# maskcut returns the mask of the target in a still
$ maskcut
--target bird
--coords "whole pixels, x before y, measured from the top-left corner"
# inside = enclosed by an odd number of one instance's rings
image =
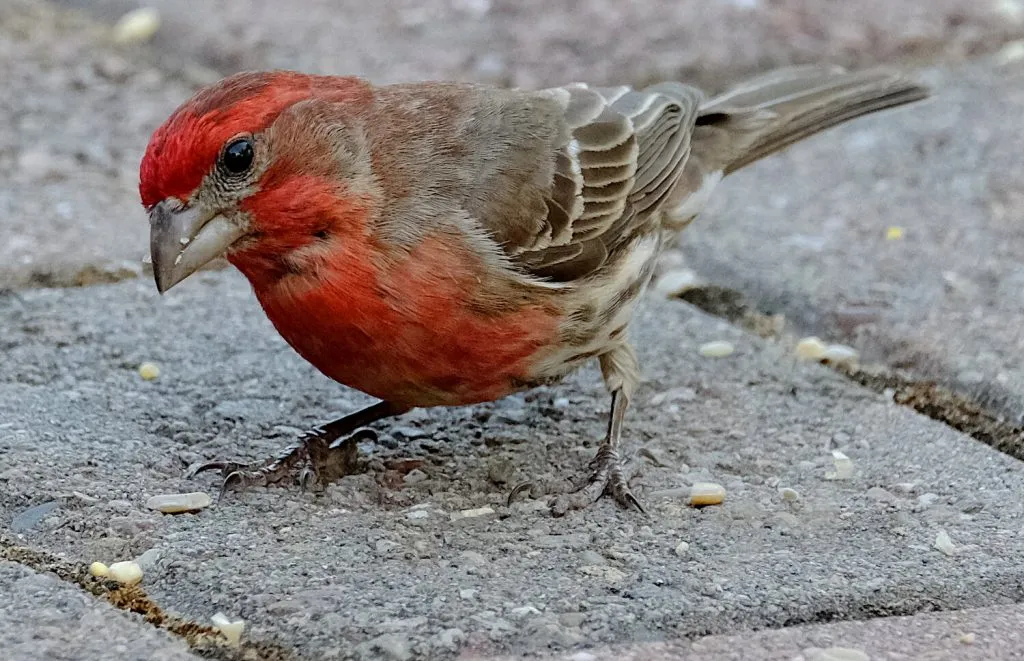
[[[320,484],[331,468],[372,425],[419,408],[469,406],[554,383],[596,360],[609,400],[606,432],[583,480],[550,497],[552,514],[588,508],[607,495],[624,508],[645,511],[629,484],[622,425],[642,372],[628,334],[635,307],[652,280],[660,255],[699,214],[724,177],[822,131],[865,115],[924,100],[931,90],[900,72],[879,68],[851,72],[832,65],[782,67],[750,78],[714,96],[679,81],[641,87],[570,84],[539,89],[508,88],[456,81],[376,85],[358,76],[328,76],[285,70],[239,72],[196,91],[153,132],[140,163],[139,194],[150,224],[150,251],[156,288],[162,295],[212,260],[223,256],[248,279],[255,297],[277,332],[297,353],[329,378],[373,397],[376,403],[312,428],[276,456],[262,462],[210,461],[191,471],[220,470],[224,489],[276,483],[290,475],[304,486]],[[508,495],[521,494],[528,481]]]

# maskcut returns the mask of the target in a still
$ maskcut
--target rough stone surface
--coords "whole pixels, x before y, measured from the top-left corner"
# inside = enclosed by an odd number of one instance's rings
[[[453,657],[455,647],[473,653],[533,653],[799,623],[1012,603],[1024,598],[1020,523],[1024,474],[1016,461],[854,385],[825,367],[795,363],[786,347],[764,342],[680,303],[652,299],[635,333],[647,378],[628,423],[628,440],[659,457],[634,484],[651,512],[647,519],[604,502],[584,513],[553,520],[535,500],[505,507],[506,486],[493,484],[489,464],[501,456],[514,466],[511,485],[530,475],[552,483],[581,474],[601,434],[607,401],[592,370],[562,385],[481,407],[420,412],[401,422],[425,433],[364,448],[372,459],[368,472],[344,478],[318,497],[290,488],[252,489],[194,515],[161,515],[144,507],[152,494],[217,489],[215,478],[183,479],[184,466],[202,459],[267,456],[291,439],[294,430],[365,402],[362,398],[331,383],[298,358],[271,329],[241,276],[230,272],[202,274],[161,299],[147,280],[75,290],[31,290],[2,299],[5,358],[0,373],[2,520],[38,504],[58,499],[63,505],[21,535],[25,543],[87,562],[131,559],[156,548],[142,585],[164,609],[203,622],[218,609],[309,658]],[[718,482],[728,490],[724,505],[697,510],[685,504],[693,482]],[[855,464],[851,480],[829,480],[833,450],[843,451]],[[737,350],[726,358],[702,358],[700,344],[728,339]],[[144,360],[161,366],[161,378],[145,382],[135,369]],[[958,550],[951,558],[932,547],[943,529]],[[484,506],[496,514],[452,521],[449,514]],[[786,501],[778,491],[787,486],[800,492],[799,502]],[[426,479],[402,480],[414,465]],[[685,557],[675,552],[681,541],[690,543]]]
[[[762,311],[787,315],[794,329],[857,345],[866,361],[882,361],[924,377],[939,378],[1017,421],[1024,419],[1024,372],[1017,358],[1024,349],[1024,179],[1024,134],[1011,128],[1010,120],[1024,103],[1024,60],[1000,66],[976,65],[954,73],[934,71],[923,77],[935,87],[936,97],[926,104],[856,122],[804,143],[735,175],[722,186],[707,213],[684,234],[682,246],[688,265],[709,281],[739,289]],[[902,238],[892,238],[891,227],[902,229]]]
[[[0,591],[4,596],[0,601],[0,646],[4,660],[17,661],[196,661],[199,657],[189,653],[183,642],[153,628],[136,617],[119,611],[113,607],[50,575],[35,573],[17,564],[0,561]]]
[[[549,657],[560,661],[676,661],[692,659],[703,661],[853,661],[857,659],[892,659],[978,661],[1024,659],[1024,607],[1018,606],[978,609],[954,612],[805,626],[726,636],[711,636],[692,641],[679,641],[604,648]],[[462,661],[484,661],[484,658],[464,657]],[[500,661],[492,656],[485,661]]]

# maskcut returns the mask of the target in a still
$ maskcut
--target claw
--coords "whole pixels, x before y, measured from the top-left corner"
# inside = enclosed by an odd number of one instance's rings
[[[530,492],[535,484],[531,481],[525,481],[515,486],[508,495],[506,503],[507,506],[511,506],[515,500],[517,498],[524,493]]]

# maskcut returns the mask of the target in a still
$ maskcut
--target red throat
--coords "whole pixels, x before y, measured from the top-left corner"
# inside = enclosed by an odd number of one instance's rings
[[[470,303],[482,296],[481,261],[450,236],[427,238],[407,252],[380,245],[369,232],[365,208],[358,200],[340,199],[335,189],[323,180],[295,179],[255,195],[251,210],[262,222],[272,217],[287,224],[287,212],[322,213],[332,213],[340,223],[330,246],[316,266],[293,274],[281,268],[276,247],[265,243],[228,257],[248,277],[263,308],[278,331],[297,352],[331,378],[379,398],[411,406],[458,405],[497,399],[518,389],[527,378],[538,355],[555,340],[559,318],[557,309],[548,303],[528,304],[499,313],[485,312]]]

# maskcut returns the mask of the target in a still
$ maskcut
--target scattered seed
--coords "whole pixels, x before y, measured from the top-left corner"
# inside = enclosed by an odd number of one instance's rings
[[[160,14],[155,8],[143,7],[128,12],[122,16],[114,26],[112,35],[114,42],[122,44],[135,44],[147,42],[156,33],[160,26]]]
[[[699,286],[699,280],[695,272],[689,269],[679,269],[666,272],[659,278],[655,286],[655,291],[667,297],[677,297],[689,290]]]
[[[834,344],[828,346],[824,352],[819,358],[835,365],[855,365],[859,359],[859,353],[851,347],[839,344]]]
[[[957,550],[950,537],[946,531],[940,530],[937,535],[934,544],[935,548],[947,556],[952,556],[956,554]]]
[[[842,452],[834,449],[832,452],[834,471],[826,473],[825,478],[831,480],[847,480],[853,478],[853,463],[848,456]]]
[[[828,346],[817,337],[811,336],[802,339],[796,344],[795,352],[798,358],[805,360],[820,360],[827,350]]]
[[[107,565],[97,561],[90,564],[89,568],[89,572],[93,577],[104,578],[109,576],[109,569]]]
[[[896,226],[892,226],[887,228],[886,233],[886,240],[893,241],[902,239],[904,235],[904,228]]]
[[[974,643],[976,639],[976,634],[972,633],[966,633],[961,635],[959,639],[961,643],[966,645],[970,645]]]
[[[697,482],[690,488],[690,505],[694,507],[698,507],[721,504],[725,499],[726,491],[721,485],[714,483]]]
[[[151,362],[145,362],[138,366],[138,372],[141,378],[147,381],[151,381],[157,379],[160,374],[160,370],[158,366]]]
[[[779,488],[779,493],[783,500],[789,502],[797,502],[800,498],[800,494],[794,489],[785,487],[780,489]]]
[[[140,566],[134,561],[120,561],[109,565],[107,577],[121,584],[130,586],[141,582],[143,576],[143,572]]]
[[[463,510],[459,512],[454,512],[450,514],[450,520],[454,522],[462,520],[487,516],[495,514],[495,510],[488,506],[479,508]]]
[[[725,341],[713,341],[704,344],[699,347],[699,352],[702,356],[707,357],[716,358],[729,356],[736,350],[732,343]]]
[[[218,612],[211,617],[211,621],[213,625],[228,641],[231,645],[236,646],[240,643],[241,637],[246,623],[242,619],[232,620],[222,613]]]
[[[685,557],[688,553],[689,547],[689,543],[685,541],[681,541],[674,549],[675,554],[680,557]]]
[[[209,506],[212,502],[211,496],[203,492],[193,492],[189,493],[156,495],[148,499],[146,503],[147,508],[169,514],[192,512],[198,511]]]

